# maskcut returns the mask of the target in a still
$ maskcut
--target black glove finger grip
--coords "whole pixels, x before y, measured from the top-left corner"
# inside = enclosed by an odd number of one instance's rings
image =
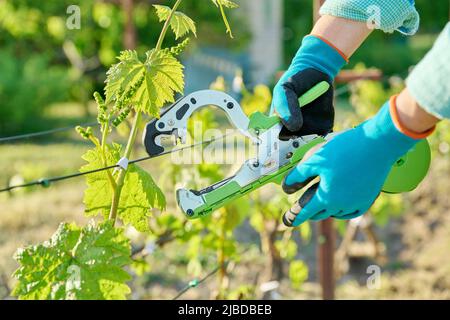
[[[331,132],[333,128],[335,112],[334,111],[333,100],[334,92],[330,78],[324,73],[315,69],[310,68],[299,72],[288,79],[282,86],[285,91],[291,116],[287,123],[282,123],[296,136],[314,134],[325,135]],[[328,91],[310,103],[300,108],[298,100],[301,96],[314,86],[324,80],[330,84]]]
[[[283,181],[282,186],[283,191],[288,194],[292,194],[303,188],[308,184],[314,179],[317,177],[315,176],[313,176],[304,181],[295,183],[295,184],[290,185],[286,184],[286,177]]]
[[[292,83],[292,82],[288,81],[282,85],[287,101],[289,110],[290,116],[287,120],[282,118],[281,119],[283,124],[289,131],[294,132],[299,131],[303,125],[303,121],[302,112],[299,105],[298,96]]]
[[[319,187],[319,183],[321,182],[317,182],[305,191],[298,201],[299,204],[301,208],[303,208],[310,202],[312,198],[316,193]]]
[[[304,193],[293,207],[291,208],[283,215],[282,220],[284,225],[288,227],[292,227],[295,220],[297,216],[306,205],[310,202],[312,198],[316,193],[318,189],[320,183],[316,183],[305,191]]]

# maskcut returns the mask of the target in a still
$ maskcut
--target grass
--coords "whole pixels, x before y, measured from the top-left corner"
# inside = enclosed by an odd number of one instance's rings
[[[28,143],[24,144],[0,145],[0,153],[2,156],[0,159],[0,165],[3,169],[1,175],[2,180],[0,183],[5,184],[7,179],[18,174],[22,175],[26,178],[36,179],[42,176],[59,175],[79,170],[78,169],[83,162],[80,156],[88,149],[89,145],[86,143],[79,143],[61,142],[63,143],[45,144],[40,145]]]

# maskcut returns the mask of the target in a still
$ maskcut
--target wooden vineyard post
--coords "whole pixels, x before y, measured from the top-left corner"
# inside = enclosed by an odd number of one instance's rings
[[[125,17],[125,28],[123,38],[123,44],[125,49],[127,49],[131,50],[136,48],[136,30],[133,22],[133,18],[134,0],[121,0],[122,9],[124,13]]]
[[[321,286],[322,292],[322,298],[325,300],[332,300],[335,296],[334,259],[335,243],[335,236],[333,224],[333,220],[329,218],[318,223],[318,235],[317,258],[317,272]],[[320,7],[324,2],[324,0],[313,0],[313,12],[314,22],[318,21]]]
[[[335,239],[336,235],[333,224],[333,219],[329,218],[318,223],[318,236],[317,259],[317,272],[320,281],[322,292],[322,298],[325,300],[331,300],[335,298],[335,271],[334,267]],[[338,83],[348,83],[354,81],[366,79],[367,80],[380,80],[382,77],[382,73],[380,70],[372,69],[359,72],[349,70],[341,71],[335,80]],[[319,19],[319,9],[326,0],[313,0],[313,11],[314,23]]]

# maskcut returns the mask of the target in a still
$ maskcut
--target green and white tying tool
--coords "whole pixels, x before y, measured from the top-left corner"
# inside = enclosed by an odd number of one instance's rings
[[[159,119],[155,119],[148,123],[143,137],[143,141],[149,156],[155,156],[168,151],[161,141],[168,136],[174,137],[177,142],[185,143],[187,131],[187,121],[194,112],[203,107],[213,105],[218,107],[226,113],[230,121],[240,132],[253,141],[258,143],[257,158],[246,160],[234,176],[230,177],[198,191],[183,189],[177,190],[177,201],[179,206],[189,219],[193,219],[208,215],[213,211],[259,188],[268,183],[275,183],[280,184],[287,173],[301,161],[307,151],[318,144],[324,142],[336,133],[330,134],[324,137],[316,135],[298,136],[279,136],[283,126],[277,116],[267,116],[260,112],[256,112],[247,117],[237,101],[225,93],[211,90],[201,90],[183,97],[166,110]],[[430,163],[430,149],[428,143],[425,139],[394,164],[382,190],[388,193],[399,193],[414,190],[427,174]],[[326,92],[329,88],[329,84],[325,81],[319,83],[303,95],[299,100],[301,107],[306,105]]]

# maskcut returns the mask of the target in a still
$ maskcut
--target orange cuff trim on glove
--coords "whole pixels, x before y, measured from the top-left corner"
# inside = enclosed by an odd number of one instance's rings
[[[420,133],[415,132],[405,127],[400,121],[397,110],[396,100],[398,96],[399,95],[395,95],[390,98],[390,114],[393,122],[396,127],[400,132],[413,139],[414,139],[418,140],[427,138],[430,135],[434,132],[436,127],[435,126],[428,130],[424,132]]]
[[[326,39],[320,36],[314,34],[310,34],[310,36],[313,36],[321,40],[338,52],[347,63],[349,62],[349,60],[347,56],[339,49],[334,45]]]

